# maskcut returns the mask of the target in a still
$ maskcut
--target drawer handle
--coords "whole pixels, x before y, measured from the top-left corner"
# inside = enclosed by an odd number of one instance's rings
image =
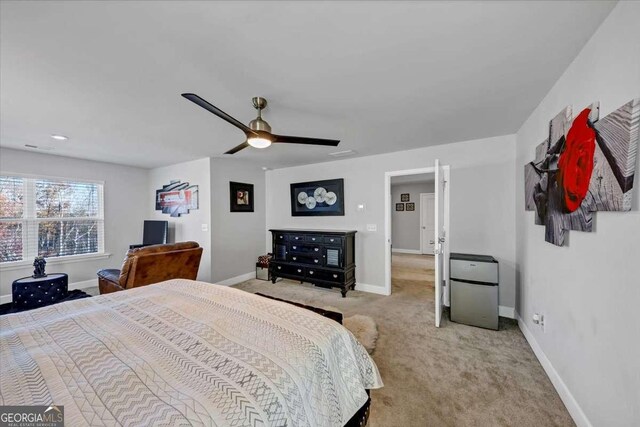
[[[300,269],[298,269],[297,272],[300,273],[303,271]]]
[[[298,240],[299,238],[300,237],[295,237],[295,240]]]
[[[293,249],[297,249],[297,246],[292,246]]]
[[[310,239],[313,241],[314,241],[317,239],[315,238]]]
[[[334,239],[330,239],[330,242],[334,242]]]
[[[317,263],[320,261],[318,259],[314,259],[314,262]]]
[[[319,248],[314,248],[314,251],[318,252],[319,250]]]
[[[337,274],[333,274],[333,278],[338,278],[338,275]]]
[[[311,276],[312,275],[315,273],[312,271],[309,272]]]
[[[281,268],[281,266],[276,267],[280,270]]]
[[[296,259],[297,261],[297,257],[296,257],[291,258],[295,261]]]
[[[279,238],[282,239],[283,237],[284,236],[280,235]]]

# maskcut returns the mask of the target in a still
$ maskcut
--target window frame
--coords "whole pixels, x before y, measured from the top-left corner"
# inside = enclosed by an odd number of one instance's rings
[[[104,188],[105,182],[100,180],[33,174],[17,173],[6,171],[0,171],[0,176],[23,178],[23,217],[11,218],[0,218],[0,222],[20,222],[22,226],[22,260],[4,262],[0,263],[0,271],[5,270],[19,269],[32,264],[34,259],[38,254],[38,227],[40,222],[77,221],[77,220],[98,221],[98,251],[84,254],[46,257],[47,264],[56,264],[85,261],[86,260],[107,258],[111,255],[105,251],[105,241]],[[35,180],[46,180],[84,184],[94,184],[98,186],[98,216],[90,217],[70,217],[48,218],[38,218],[36,214],[36,189]],[[29,235],[35,239],[34,244],[29,244]],[[33,185],[29,185],[27,180],[34,180]]]

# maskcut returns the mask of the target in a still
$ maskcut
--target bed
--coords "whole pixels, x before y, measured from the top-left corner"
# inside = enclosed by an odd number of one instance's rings
[[[65,425],[117,425],[310,426],[339,426],[354,424],[368,409],[368,390],[382,387],[382,382],[375,363],[350,332],[335,321],[306,309],[232,288],[194,281],[178,279],[152,285],[0,317],[0,405],[64,405]]]

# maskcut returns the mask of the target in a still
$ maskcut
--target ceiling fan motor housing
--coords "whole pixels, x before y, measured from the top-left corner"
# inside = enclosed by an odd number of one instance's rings
[[[249,126],[251,130],[257,131],[261,131],[271,133],[271,127],[266,121],[262,119],[261,114],[261,110],[267,106],[267,99],[260,97],[253,97],[252,100],[254,106],[258,111],[258,117],[255,119],[249,122]]]

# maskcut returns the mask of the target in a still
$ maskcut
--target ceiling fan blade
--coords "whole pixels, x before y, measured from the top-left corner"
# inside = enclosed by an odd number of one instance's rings
[[[273,134],[273,143],[283,143],[304,144],[311,145],[334,146],[338,146],[340,140],[325,139],[291,136],[277,135]]]
[[[234,154],[239,151],[249,146],[248,142],[245,141],[245,142],[231,149],[224,153],[225,154]]]
[[[231,124],[242,130],[246,134],[250,134],[257,135],[254,131],[244,124],[197,95],[192,93],[183,93],[182,96],[199,106],[221,118]]]

